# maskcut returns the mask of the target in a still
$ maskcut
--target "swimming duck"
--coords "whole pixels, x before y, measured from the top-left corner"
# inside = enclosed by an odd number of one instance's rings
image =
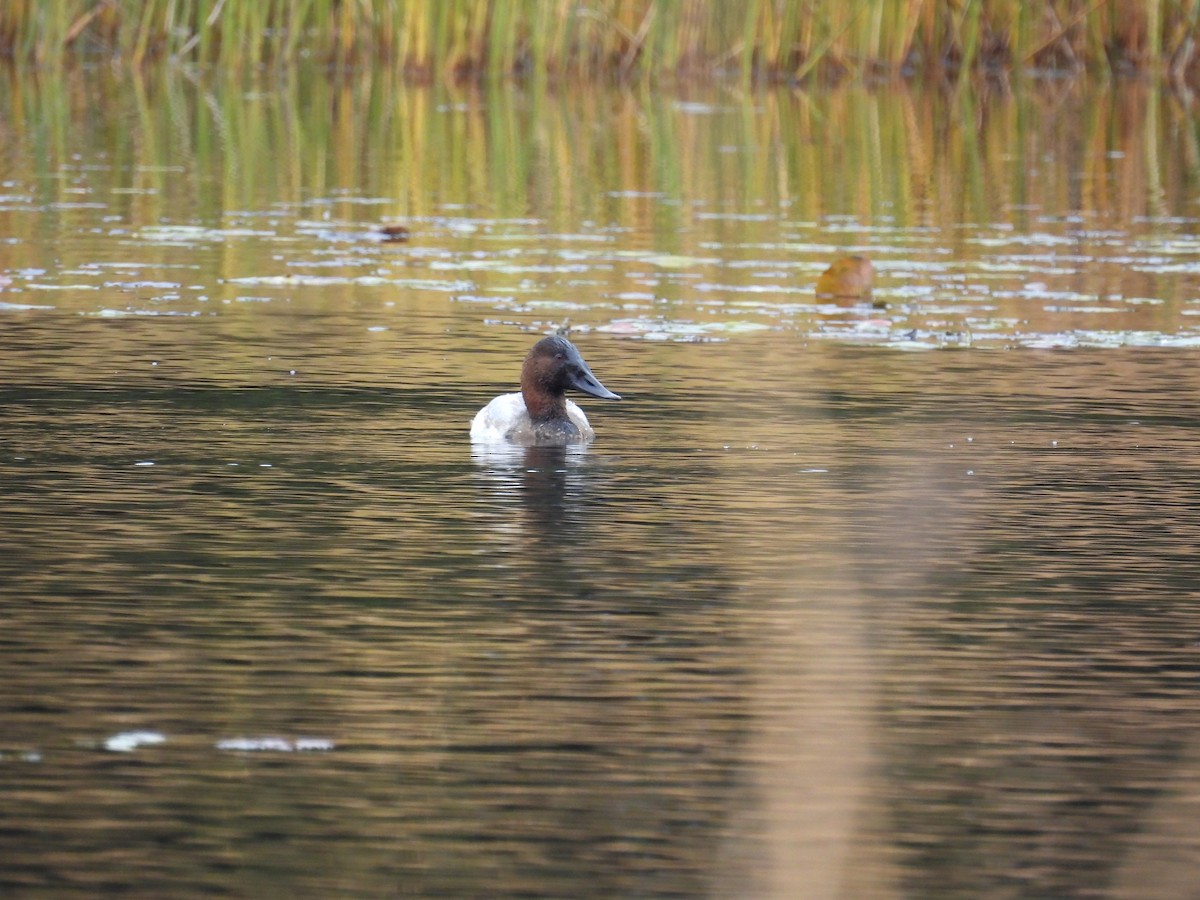
[[[575,346],[564,337],[556,335],[540,339],[529,352],[522,365],[521,392],[497,396],[474,416],[470,432],[472,442],[481,443],[504,441],[529,446],[563,445],[590,442],[595,434],[580,406],[565,398],[565,389],[572,388],[599,398],[620,400],[620,396],[606,389],[595,377]]]
[[[378,232],[385,242],[405,242],[409,240],[411,235],[410,229],[405,226],[396,224],[382,225],[378,228]]]

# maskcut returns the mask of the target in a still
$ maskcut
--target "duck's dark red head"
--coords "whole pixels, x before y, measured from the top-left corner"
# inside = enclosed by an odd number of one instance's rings
[[[551,336],[542,339],[530,350],[523,364],[521,386],[527,409],[533,421],[550,417],[565,409],[564,394],[567,389],[574,389],[599,398],[620,400],[620,396],[606,389],[594,375],[574,345],[562,336]]]

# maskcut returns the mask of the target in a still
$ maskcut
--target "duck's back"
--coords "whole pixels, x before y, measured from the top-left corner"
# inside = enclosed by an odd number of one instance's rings
[[[510,428],[520,423],[522,419],[527,423],[529,419],[522,395],[518,392],[497,396],[476,413],[472,421],[470,435],[472,442],[481,443],[504,441]]]

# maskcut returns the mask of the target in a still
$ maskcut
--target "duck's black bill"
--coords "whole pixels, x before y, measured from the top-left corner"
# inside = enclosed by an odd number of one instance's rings
[[[599,398],[621,400],[620,396],[604,387],[594,375],[580,354],[576,350],[572,355],[568,369],[568,378],[572,387],[582,392]]]

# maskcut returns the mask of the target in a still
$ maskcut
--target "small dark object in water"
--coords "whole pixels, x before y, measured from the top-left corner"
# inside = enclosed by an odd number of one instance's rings
[[[872,296],[874,267],[866,256],[852,255],[837,259],[818,279],[815,292],[819,296],[866,299]]]
[[[384,225],[379,228],[379,232],[383,237],[385,241],[396,242],[404,242],[410,240],[410,229],[402,225]]]

